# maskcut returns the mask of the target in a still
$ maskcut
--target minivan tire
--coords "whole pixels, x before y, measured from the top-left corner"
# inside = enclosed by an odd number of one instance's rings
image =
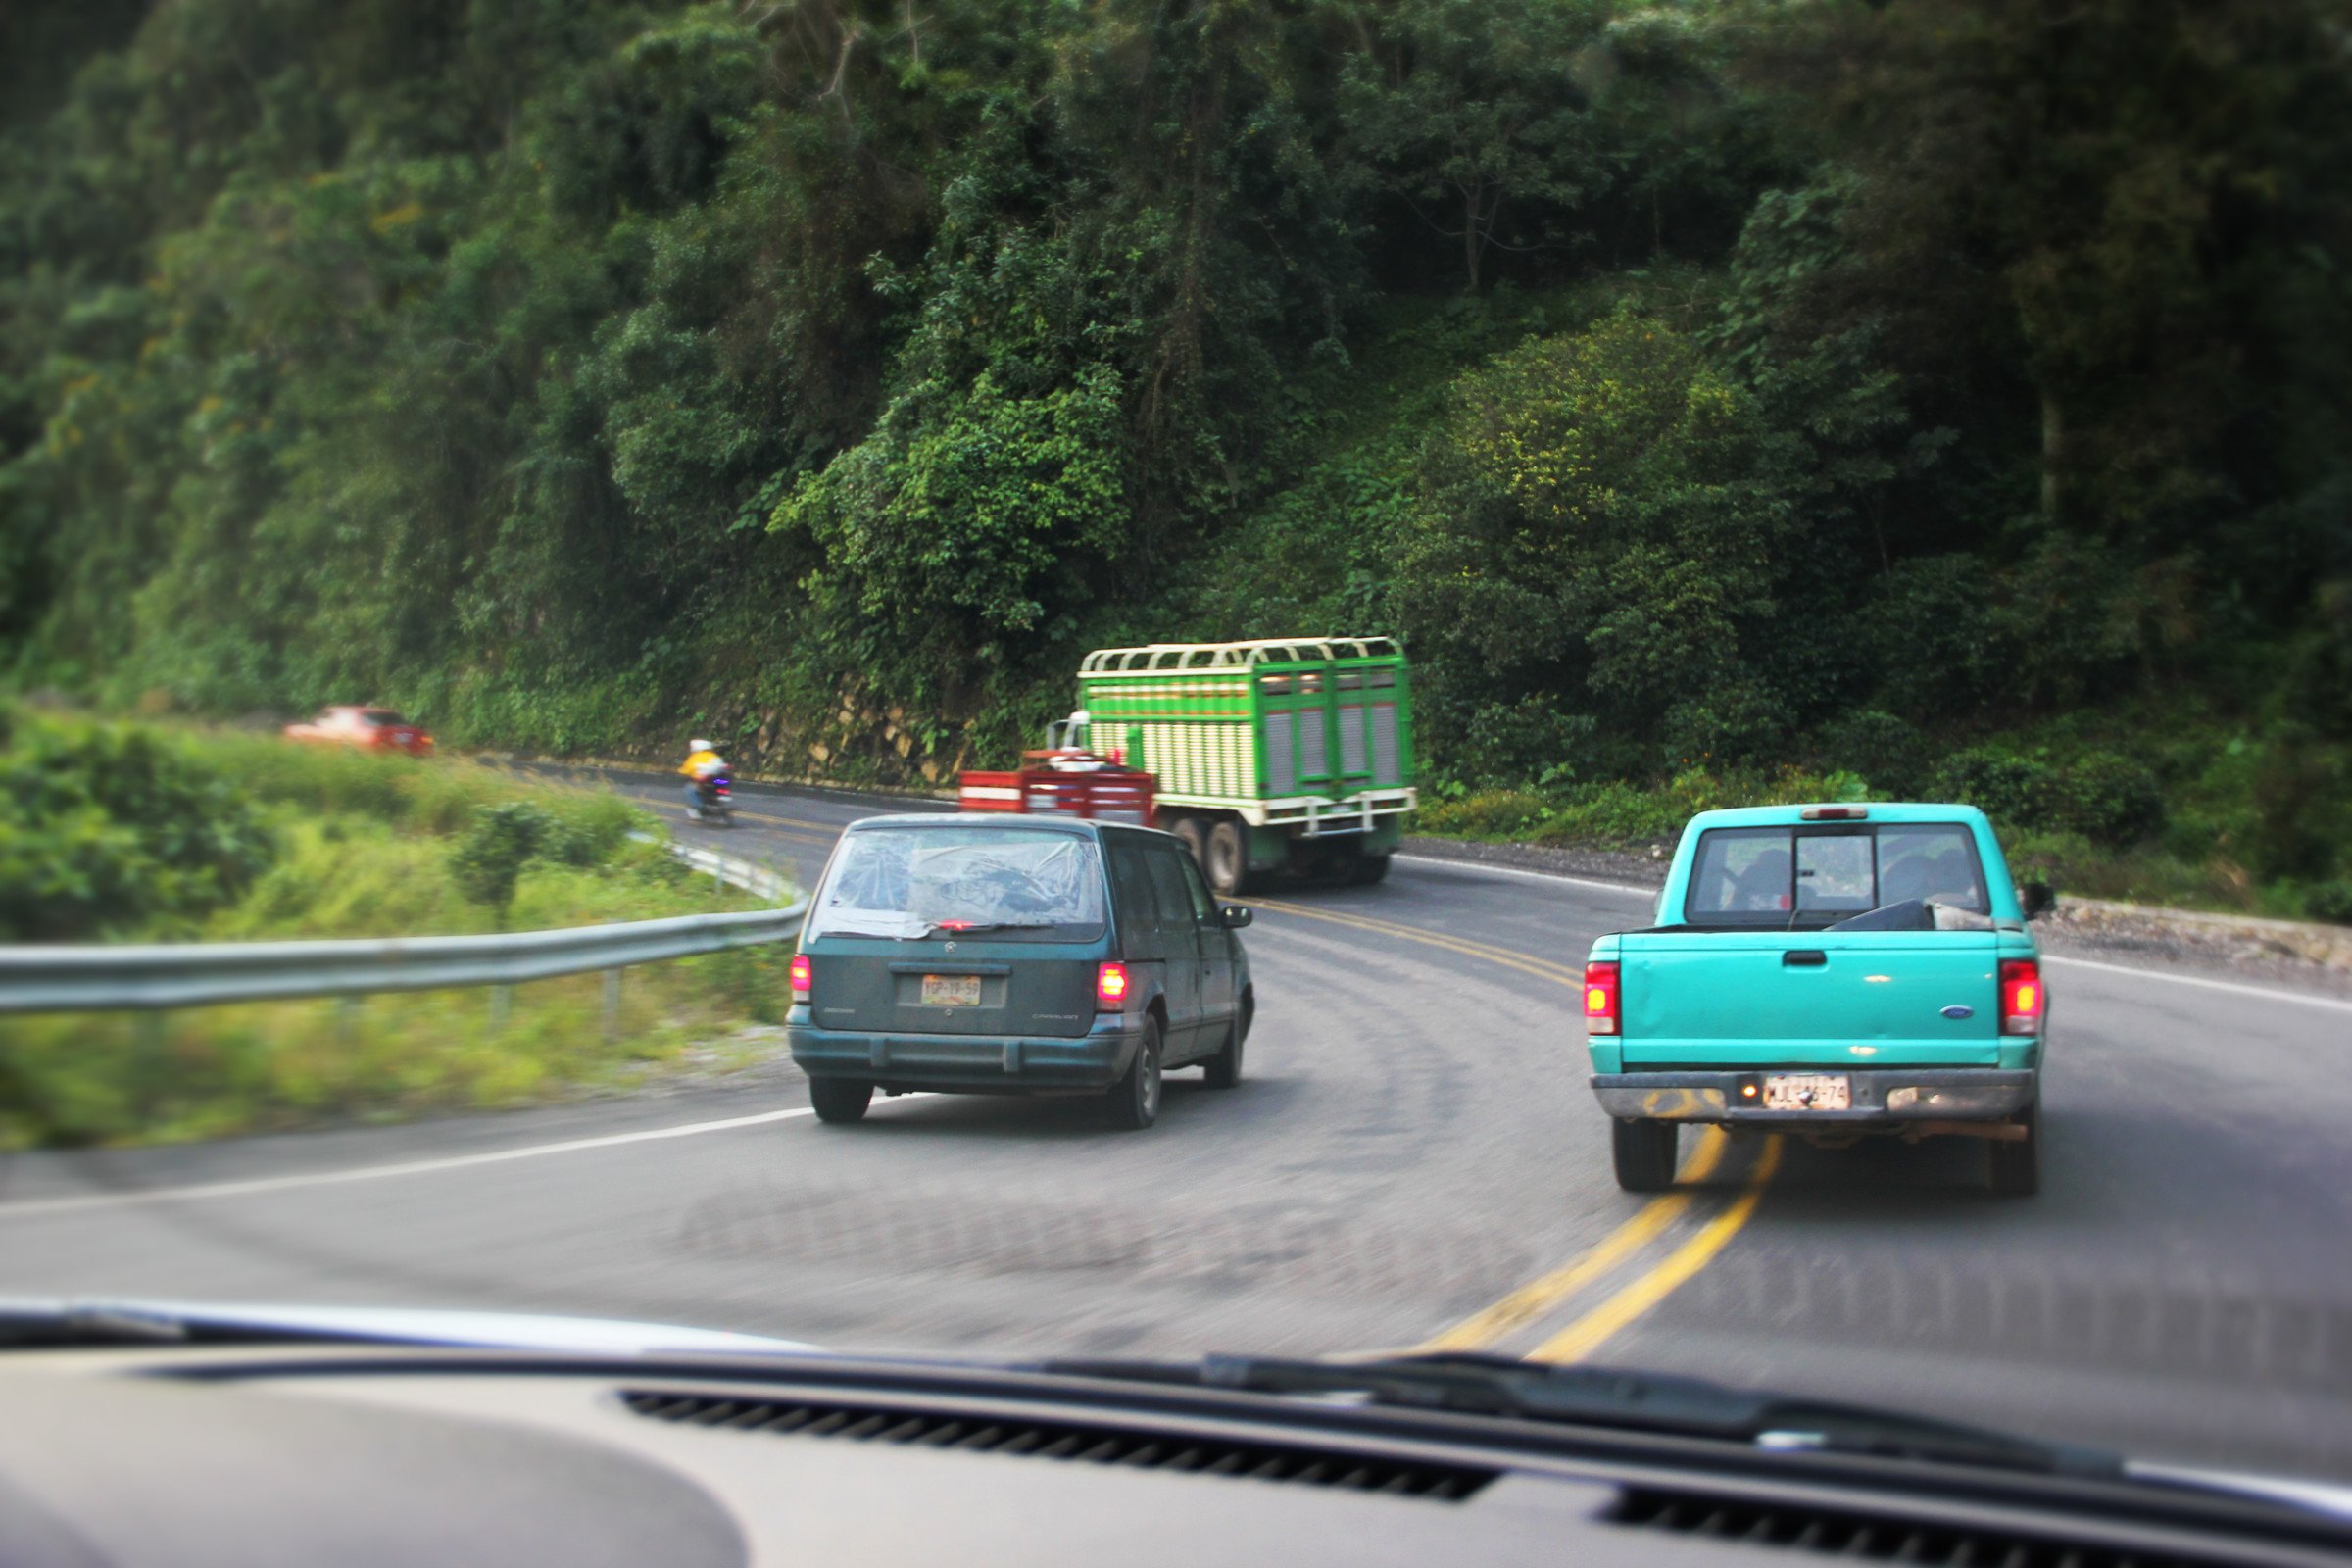
[[[808,1080],[812,1106],[819,1121],[832,1124],[856,1123],[864,1117],[871,1101],[873,1086],[870,1082],[829,1077],[819,1077]]]
[[[1621,1189],[1630,1192],[1647,1193],[1667,1190],[1674,1184],[1678,1148],[1678,1125],[1671,1121],[1644,1119],[1612,1121],[1612,1152],[1616,1180]]]
[[[1987,1141],[1988,1186],[1994,1197],[2021,1198],[2035,1196],[2039,1188],[2040,1141],[2038,1107],[2037,1102],[2014,1119],[2014,1124],[2022,1124],[2028,1131],[2023,1141]]]
[[[1145,1035],[1125,1075],[1107,1092],[1107,1105],[1112,1125],[1125,1130],[1144,1130],[1156,1121],[1163,1090],[1160,1024],[1155,1017],[1148,1020]]]
[[[1221,897],[1240,897],[1246,895],[1250,887],[1247,841],[1240,823],[1224,818],[1214,824],[1207,836],[1204,868],[1212,887]]]
[[[1241,1082],[1246,1035],[1244,1019],[1238,1015],[1230,1025],[1224,1044],[1216,1054],[1205,1059],[1203,1082],[1210,1089],[1224,1090],[1236,1087]]]

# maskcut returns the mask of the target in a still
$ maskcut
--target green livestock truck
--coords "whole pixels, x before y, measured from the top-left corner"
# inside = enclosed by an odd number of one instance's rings
[[[1192,848],[1218,893],[1239,896],[1256,877],[1280,867],[1370,883],[1383,878],[1399,838],[1400,818],[1415,806],[1410,691],[1405,658],[1393,639],[1332,637],[1103,649],[1085,656],[1079,676],[1083,705],[1062,741],[1155,775],[1157,822]]]

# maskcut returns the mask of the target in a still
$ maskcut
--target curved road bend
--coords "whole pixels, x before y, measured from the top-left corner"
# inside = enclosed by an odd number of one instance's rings
[[[516,1308],[677,1321],[861,1347],[1004,1352],[1373,1351],[1439,1344],[1664,1368],[1934,1411],[2177,1458],[2344,1477],[2352,1463],[2352,1004],[2273,990],[2210,990],[2169,973],[2057,965],[2044,1194],[2020,1204],[1984,1196],[1976,1147],[1948,1142],[1822,1152],[1775,1140],[1685,1136],[1685,1187],[1649,1200],[1618,1193],[1608,1177],[1605,1125],[1587,1094],[1575,989],[1590,939],[1644,918],[1648,894],[1487,867],[1403,858],[1381,888],[1276,890],[1248,937],[1261,1000],[1244,1086],[1219,1095],[1179,1074],[1152,1133],[1108,1132],[1085,1103],[923,1097],[885,1101],[856,1129],[816,1125],[789,1069],[755,1071],[732,1083],[530,1111],[145,1151],[39,1153],[0,1159],[0,1291]],[[737,830],[710,841],[812,878],[844,822],[911,803],[750,787]],[[674,819],[676,794],[664,780],[612,776]]]

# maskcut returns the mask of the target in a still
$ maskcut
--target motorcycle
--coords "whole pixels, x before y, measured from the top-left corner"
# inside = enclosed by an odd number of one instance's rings
[[[714,774],[690,782],[687,813],[690,820],[720,827],[732,827],[731,782],[724,774]]]

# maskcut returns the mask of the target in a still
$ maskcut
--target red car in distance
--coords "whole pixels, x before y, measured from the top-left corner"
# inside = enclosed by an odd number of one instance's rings
[[[425,730],[389,709],[355,706],[329,706],[307,723],[288,724],[283,732],[287,738],[307,742],[340,744],[360,748],[401,751],[417,758],[431,754],[434,740]]]

